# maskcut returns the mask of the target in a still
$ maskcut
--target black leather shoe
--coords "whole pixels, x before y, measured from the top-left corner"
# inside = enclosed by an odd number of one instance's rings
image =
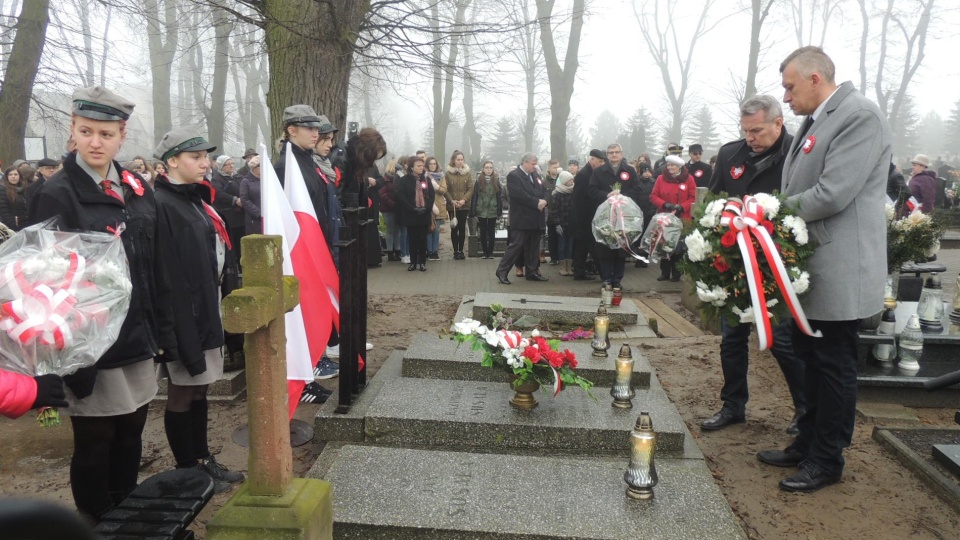
[[[412,271],[416,270],[417,265],[415,263],[411,263],[408,267],[407,271]]]
[[[576,275],[572,278],[576,281],[594,281],[597,279],[595,276],[583,275]]]
[[[538,274],[534,274],[527,277],[526,278],[527,280],[532,281],[544,282],[548,281],[548,278],[546,278],[541,275]]]
[[[786,468],[798,466],[804,460],[806,456],[790,448],[783,450],[764,450],[757,453],[758,460],[769,465]]]
[[[800,420],[806,411],[801,409],[796,411],[786,430],[787,434],[795,436],[799,434],[798,424]]]
[[[502,274],[498,272],[495,274],[500,284],[507,285],[511,285],[511,283],[505,273]]]
[[[674,276],[676,277],[671,277],[670,280],[672,282],[678,282],[682,279],[681,278],[680,276]]]
[[[425,264],[420,264],[419,263],[418,268],[421,272],[425,272],[426,271],[426,267]]]
[[[745,417],[742,415],[737,415],[724,409],[707,419],[701,422],[700,427],[706,431],[714,431],[722,429],[730,425],[735,424],[745,423]]]
[[[657,281],[666,281],[670,279],[668,276],[665,276],[661,275],[656,278]]]
[[[824,471],[819,467],[809,462],[805,462],[800,465],[800,470],[792,476],[780,481],[779,485],[781,490],[791,492],[814,492],[829,485],[839,482],[841,477],[840,474],[831,474]]]

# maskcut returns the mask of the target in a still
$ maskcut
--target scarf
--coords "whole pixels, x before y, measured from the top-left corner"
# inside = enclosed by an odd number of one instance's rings
[[[666,182],[681,184],[685,183],[689,177],[689,175],[686,165],[680,169],[680,171],[677,176],[671,175],[665,167],[662,173],[662,176]]]
[[[426,181],[425,178],[414,178],[415,184],[415,205],[417,208],[421,208],[425,206],[425,198],[424,194],[425,188],[424,186]]]
[[[314,156],[314,161],[327,181],[331,181],[331,178],[335,183],[335,185],[339,186],[339,176],[329,159],[318,156]]]
[[[201,200],[204,210],[210,218],[217,233],[226,246],[228,250],[232,250],[232,244],[225,223],[212,206]]]

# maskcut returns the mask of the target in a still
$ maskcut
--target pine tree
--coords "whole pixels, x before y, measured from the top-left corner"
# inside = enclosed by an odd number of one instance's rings
[[[581,125],[579,116],[571,114],[567,124],[566,138],[567,142],[567,155],[571,158],[579,158],[582,164],[589,151],[588,144]]]
[[[621,133],[620,122],[612,112],[608,110],[604,110],[597,118],[594,127],[590,129],[591,144],[593,148],[604,149],[611,144],[618,141]]]
[[[707,106],[703,106],[694,117],[690,131],[686,139],[691,144],[699,143],[703,146],[705,154],[709,155],[716,152],[721,143],[718,131],[710,110]]]
[[[653,136],[652,138],[654,122],[652,117],[645,107],[640,107],[627,121],[625,127],[626,131],[621,137],[621,143],[623,144],[625,155],[630,159],[636,158],[640,153],[651,153],[655,151],[654,146]]]
[[[927,154],[934,160],[941,156],[941,150],[943,140],[946,133],[946,124],[940,115],[935,111],[930,111],[921,119],[918,129],[918,146],[919,152]]]
[[[516,163],[521,155],[519,133],[511,120],[507,117],[501,117],[497,124],[496,131],[490,141],[490,145],[487,153],[495,164],[499,170],[505,170]]]
[[[919,132],[920,117],[916,110],[913,97],[906,93],[897,119],[892,119],[890,125],[893,135],[893,153],[896,161],[902,161],[910,158],[918,152]]]

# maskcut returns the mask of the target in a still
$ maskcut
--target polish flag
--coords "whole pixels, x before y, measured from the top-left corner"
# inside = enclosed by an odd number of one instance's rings
[[[304,386],[314,380],[313,369],[323,354],[333,325],[339,325],[339,280],[333,260],[315,213],[305,183],[292,150],[288,145],[283,188],[269,162],[262,168],[261,195],[264,234],[283,236],[283,270],[285,275],[293,275],[298,278],[300,287],[300,303],[285,317],[289,412],[292,418]],[[265,145],[261,145],[262,156],[268,156]]]

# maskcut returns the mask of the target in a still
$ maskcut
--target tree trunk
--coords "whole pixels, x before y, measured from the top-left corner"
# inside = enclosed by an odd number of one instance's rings
[[[551,120],[550,133],[551,157],[563,163],[567,160],[566,137],[566,127],[570,112],[570,101],[573,93],[577,70],[579,66],[578,57],[581,32],[583,26],[584,0],[574,0],[570,30],[564,65],[560,66],[554,41],[551,21],[555,0],[536,0],[537,14],[541,30],[540,35],[546,64],[551,96]]]
[[[226,90],[229,67],[229,37],[234,25],[226,12],[221,9],[215,7],[213,12],[215,36],[213,83],[210,98],[210,104],[207,130],[210,143],[218,148],[221,152],[226,153],[224,143]]]
[[[160,141],[165,134],[172,129],[171,82],[172,65],[177,48],[179,31],[176,0],[150,0],[145,0],[144,6],[148,32],[148,44],[151,60],[154,136],[155,141]],[[163,20],[160,15],[160,1],[164,8]]]
[[[775,0],[751,0],[752,8],[752,19],[747,71],[747,75],[742,100],[754,96],[757,92],[756,81],[761,43],[760,38],[762,27]]]
[[[25,156],[24,140],[33,88],[45,43],[46,30],[49,19],[49,0],[24,0],[16,28],[16,33],[0,91],[0,161],[7,163]]]
[[[861,94],[866,95],[867,89],[867,70],[866,65],[867,49],[869,33],[869,15],[866,6],[866,0],[858,0],[862,22],[862,28],[860,44],[859,69],[860,75],[860,81],[859,90]]]
[[[283,109],[294,104],[309,104],[320,114],[326,115],[341,133],[345,133],[349,80],[357,34],[363,19],[370,7],[370,0],[332,0],[320,3],[309,0],[263,0],[267,52],[270,64],[267,102],[271,115],[271,134],[276,137],[281,131]]]

